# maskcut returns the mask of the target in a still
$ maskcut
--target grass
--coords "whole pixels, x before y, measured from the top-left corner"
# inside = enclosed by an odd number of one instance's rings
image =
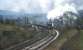
[[[73,43],[75,43],[75,41],[72,42],[71,38],[76,34],[79,32],[76,29],[67,29],[63,31],[63,33],[60,33],[60,35],[58,39],[56,39],[56,41],[54,41],[52,44],[49,45],[47,48],[45,48],[45,50],[56,50],[59,49],[63,47],[63,45],[65,45],[65,42],[66,44],[71,44],[72,47]],[[76,48],[76,46],[74,45],[75,47],[74,48]],[[79,43],[78,41],[77,43]],[[68,42],[71,41],[71,42]],[[78,49],[79,49],[79,46]],[[74,39],[73,40],[74,40]]]
[[[80,42],[79,44],[80,39],[79,41],[80,34],[79,33],[77,34],[70,39],[65,43],[64,44],[61,49],[62,50],[80,50],[80,45],[79,47]]]
[[[83,50],[83,30],[81,30],[80,33],[80,49]]]
[[[8,25],[2,24],[0,24],[0,50],[2,50],[14,45],[15,45],[24,41],[29,40],[35,38],[34,40],[37,39],[42,39],[42,38],[47,36],[48,32],[49,31],[44,31],[46,30],[39,32],[41,31],[37,31],[33,29],[35,28],[29,27],[27,26],[26,30],[24,27],[18,27],[15,25],[10,25],[6,24]]]
[[[22,28],[18,28],[17,26],[13,25],[0,24],[0,50],[4,49],[2,48],[7,48],[7,47],[18,43],[28,39],[32,38],[33,34],[34,31],[27,31],[29,30],[26,31]]]

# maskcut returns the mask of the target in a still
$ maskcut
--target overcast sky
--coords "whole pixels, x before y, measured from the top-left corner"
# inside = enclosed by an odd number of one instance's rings
[[[55,16],[59,16],[63,14],[63,12],[68,11],[78,12],[76,11],[82,9],[83,9],[83,0],[0,0],[0,10],[7,10],[16,12],[20,12],[33,13],[48,13],[47,17],[48,15],[48,18],[51,18]]]
[[[53,7],[56,8],[61,5],[62,6],[66,5],[67,3],[68,6],[72,6],[76,8],[76,7],[80,7],[78,8],[83,9],[82,6],[83,8],[83,0],[0,0],[0,9],[3,10],[8,10],[15,11],[19,12],[20,11],[32,12],[36,11],[37,12],[41,12],[39,11],[43,12],[47,12],[53,8]]]
[[[37,13],[41,12],[45,12],[44,13],[48,11],[51,7],[51,2],[52,4],[51,0],[0,0],[0,10],[7,10],[14,11],[18,12],[23,11],[31,13],[34,12],[39,12]]]

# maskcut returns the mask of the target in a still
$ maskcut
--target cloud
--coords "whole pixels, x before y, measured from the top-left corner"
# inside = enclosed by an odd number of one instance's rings
[[[40,13],[45,13],[51,8],[49,6],[52,6],[50,5],[51,3],[52,2],[48,2],[52,0],[47,1],[49,0],[0,0],[0,10],[7,10],[19,12],[22,11],[29,13],[37,13],[35,12]]]
[[[67,5],[69,5],[71,7],[72,6],[79,10],[79,9],[83,9],[83,0],[0,0],[0,10],[8,10],[12,11],[21,12],[34,13],[46,13],[54,9],[58,9],[60,6],[65,7]]]
[[[64,12],[69,11],[76,13],[79,13],[77,11],[81,9],[83,9],[83,1],[81,0],[53,0],[54,2],[54,7],[53,5],[54,8],[50,11],[48,13],[47,18],[49,19],[60,18],[60,16],[62,16]]]
[[[0,5],[1,5],[0,9],[6,10],[17,11],[22,11],[25,10],[23,11],[29,10],[29,2],[31,1],[25,0],[5,0],[7,1],[3,0]]]

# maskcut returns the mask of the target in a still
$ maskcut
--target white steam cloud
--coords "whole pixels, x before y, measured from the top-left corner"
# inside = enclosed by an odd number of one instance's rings
[[[55,5],[54,3],[54,9],[52,9],[52,10],[48,12],[47,18],[50,19],[52,19],[57,18],[57,19],[61,16],[62,16],[64,12],[69,11],[73,11],[71,12],[77,13],[76,5],[74,3],[70,3],[71,0],[54,0]]]

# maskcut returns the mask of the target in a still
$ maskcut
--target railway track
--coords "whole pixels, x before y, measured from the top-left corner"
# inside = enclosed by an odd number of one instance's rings
[[[16,45],[6,49],[4,50],[42,50],[55,40],[58,38],[59,34],[59,33],[56,29],[55,32],[56,35],[49,35],[40,40],[40,39],[35,40],[31,39],[33,40],[28,40],[24,42],[21,44]]]
[[[59,34],[59,33],[56,29],[55,31],[57,35],[55,36],[51,36],[47,38],[43,39],[42,40],[35,43],[27,47],[26,47],[23,49],[21,50],[42,50],[55,40],[58,38]]]

